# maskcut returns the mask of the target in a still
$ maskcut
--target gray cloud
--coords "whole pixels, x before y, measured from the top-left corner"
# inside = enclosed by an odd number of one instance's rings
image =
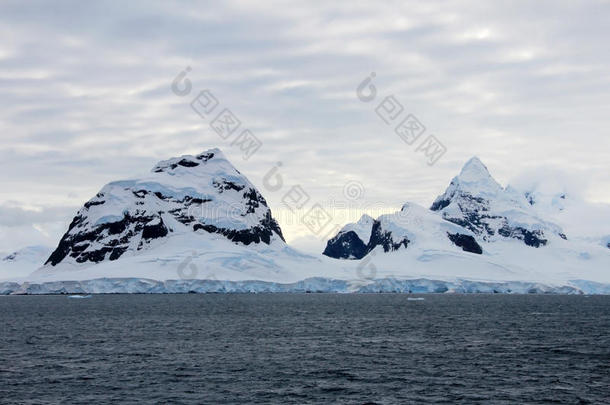
[[[27,209],[7,203],[9,204],[0,204],[0,227],[15,227],[26,226],[34,224],[39,224],[41,225],[51,223],[64,222],[72,218],[78,209],[74,207],[47,207],[36,209]]]
[[[556,1],[488,3],[470,1],[400,2],[228,2],[206,5],[196,2],[107,2],[85,3],[76,1],[42,2],[7,1],[0,5],[0,139],[0,170],[3,174],[1,203],[16,201],[24,207],[79,206],[107,182],[149,170],[160,159],[219,146],[256,185],[274,162],[283,161],[283,174],[292,183],[302,184],[318,201],[340,192],[344,182],[355,178],[365,186],[367,200],[398,206],[408,199],[428,205],[470,156],[479,155],[502,183],[531,167],[548,166],[582,174],[588,178],[587,199],[610,203],[610,154],[609,125],[610,83],[608,42],[610,3],[602,1]],[[373,112],[374,107],[355,98],[355,87],[373,70],[380,97],[392,94],[449,148],[447,154],[433,167],[426,166],[424,157],[405,144]],[[212,90],[265,144],[249,162],[241,161],[240,154],[212,132],[187,104],[204,87]],[[190,97],[178,98],[168,89],[173,78],[188,65],[194,90]],[[266,195],[273,208],[279,207],[281,194]],[[296,228],[289,236],[301,236]]]

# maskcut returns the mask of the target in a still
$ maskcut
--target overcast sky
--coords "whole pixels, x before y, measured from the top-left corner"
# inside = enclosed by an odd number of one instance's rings
[[[219,146],[240,171],[259,187],[282,222],[281,192],[264,190],[262,178],[276,162],[282,162],[281,173],[287,186],[299,183],[311,196],[311,203],[345,200],[345,184],[358,191],[349,202],[355,209],[395,209],[408,200],[428,206],[472,155],[479,156],[503,186],[530,170],[572,179],[586,200],[610,203],[610,1],[487,1],[305,2],[226,1],[214,3],[37,1],[1,1],[0,6],[0,168],[3,177],[0,199],[0,252],[32,244],[55,244],[77,209],[109,181],[132,177],[153,167],[158,160]],[[247,161],[237,146],[218,136],[188,104],[203,89],[209,89],[223,108],[228,108],[263,144]],[[427,130],[412,146],[405,142],[374,111],[384,97],[393,95],[404,108],[403,116],[413,114]],[[431,134],[446,147],[446,153],[431,167],[417,145]],[[181,97],[170,91],[173,80],[188,66],[192,92]],[[374,71],[375,100],[363,102],[356,95],[356,87]],[[308,232],[295,224],[282,223],[287,238],[304,244]]]

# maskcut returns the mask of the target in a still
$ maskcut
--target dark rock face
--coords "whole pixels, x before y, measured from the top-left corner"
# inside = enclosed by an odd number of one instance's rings
[[[538,247],[546,245],[548,240],[544,239],[544,235],[542,231],[538,230],[531,231],[520,227],[515,227],[511,228],[506,225],[499,229],[498,233],[505,237],[515,238],[521,240],[528,246],[538,248]]]
[[[391,232],[382,230],[380,222],[376,220],[373,224],[372,232],[371,237],[367,246],[368,251],[367,253],[374,249],[377,246],[382,246],[385,252],[393,251],[398,250],[402,246],[405,248],[407,248],[410,242],[408,238],[404,238],[397,243],[393,240]]]
[[[410,241],[407,237],[397,242],[393,240],[391,232],[383,230],[381,222],[375,219],[372,226],[371,235],[366,244],[360,239],[354,231],[350,231],[341,233],[329,240],[323,254],[329,257],[340,259],[361,259],[378,246],[382,246],[385,252],[398,250],[402,247],[407,248]]]
[[[198,163],[196,162],[190,161],[186,159],[182,159],[182,160],[178,162],[178,165],[185,167],[194,167],[198,166]]]
[[[168,234],[168,230],[164,224],[162,219],[160,219],[158,224],[151,224],[153,225],[147,224],[145,225],[142,231],[142,238],[148,240],[160,238],[165,236]]]
[[[58,246],[45,263],[55,266],[68,256],[74,258],[77,263],[92,262],[96,263],[107,259],[112,261],[121,257],[128,249],[133,238],[141,239],[136,250],[141,250],[146,244],[155,239],[166,237],[172,230],[167,227],[162,218],[163,211],[151,213],[138,210],[132,214],[126,212],[121,220],[91,227],[86,221],[86,214],[90,207],[103,204],[95,199],[103,198],[103,195],[99,195],[93,200],[86,204],[84,209],[74,218],[67,231],[60,241]],[[182,207],[167,211],[177,220],[186,225],[192,225],[192,231],[203,230],[210,233],[220,234],[237,243],[242,243],[246,245],[263,242],[269,244],[274,233],[284,240],[280,227],[269,211],[259,224],[248,229],[238,230],[227,229],[201,223],[188,209],[194,204],[203,204],[212,200],[203,198],[195,198],[188,196],[180,200],[170,197],[164,196],[160,193],[150,193],[145,190],[139,190],[132,193],[138,198],[157,198],[166,202],[179,203]],[[246,200],[247,212],[253,212],[256,207],[262,206],[267,207],[266,201],[257,190],[250,188],[242,195]],[[87,249],[93,244],[100,245],[96,250]]]
[[[458,207],[463,214],[463,218],[459,218],[449,217],[443,213],[443,218],[451,222],[461,226],[469,230],[478,235],[492,235],[496,232],[490,227],[489,222],[504,218],[499,216],[489,213],[489,202],[481,197],[475,197],[468,194],[459,194],[451,197],[458,197]],[[439,211],[446,207],[451,203],[450,199],[436,201],[430,208],[433,211]]]
[[[84,207],[88,209],[89,208],[93,206],[100,205],[102,205],[106,202],[102,200],[100,201],[93,201],[93,200],[86,203],[85,203]],[[98,195],[99,198],[103,197],[103,195]]]
[[[448,206],[451,202],[451,200],[449,199],[443,199],[436,201],[431,205],[430,210],[435,211],[439,211]]]
[[[478,254],[482,254],[483,251],[481,247],[473,236],[456,233],[455,234],[447,233],[448,238],[457,246],[462,248],[464,251],[473,253]]]
[[[329,257],[340,259],[361,259],[368,253],[367,246],[358,236],[354,231],[350,231],[339,234],[328,241],[323,254]]]
[[[219,191],[221,193],[226,190],[231,190],[240,191],[244,189],[246,187],[243,185],[237,184],[234,182],[229,181],[225,179],[214,179],[213,184]]]
[[[175,169],[179,166],[190,168],[199,166],[202,163],[204,163],[213,158],[216,155],[212,152],[207,152],[199,155],[195,157],[195,160],[188,159],[184,158],[177,162],[166,165],[158,165],[152,170],[156,173],[160,173],[166,171],[167,169],[171,170]]]
[[[142,236],[137,250],[142,248],[145,242],[167,235],[168,231],[160,216],[132,216],[127,212],[121,221],[105,223],[89,229],[83,226],[84,215],[77,215],[72,222],[67,233],[62,237],[57,248],[51,255],[45,264],[56,265],[67,256],[74,258],[77,263],[83,263],[88,261],[96,263],[106,259],[106,255],[110,254],[108,260],[116,260],[128,249],[131,239],[138,235]],[[87,250],[93,243],[101,245],[97,250]],[[154,225],[148,225],[151,221]]]
[[[488,201],[480,197],[476,197],[463,193],[457,193],[452,197],[456,197],[456,202],[462,214],[462,217],[452,217],[443,212],[443,218],[448,221],[456,224],[471,231],[486,241],[497,233],[501,236],[521,240],[528,246],[537,248],[547,244],[547,240],[542,230],[529,230],[519,226],[511,227],[508,223],[508,218],[500,215],[496,215],[491,212]],[[449,200],[440,200],[431,206],[431,210],[435,211],[439,211],[446,207],[450,202]],[[558,235],[564,239],[567,239],[563,233]],[[497,224],[501,224],[498,229]]]
[[[246,245],[263,242],[270,245],[272,236],[275,232],[283,241],[284,239],[281,230],[277,222],[272,218],[270,212],[261,224],[245,230],[236,230],[224,228],[220,228],[213,225],[209,225],[198,223],[193,226],[194,231],[202,230],[206,232],[219,234],[234,242]]]

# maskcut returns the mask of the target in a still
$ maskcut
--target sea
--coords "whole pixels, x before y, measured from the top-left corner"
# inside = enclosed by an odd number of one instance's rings
[[[79,300],[64,296],[0,296],[0,404],[114,403],[213,404],[287,404],[564,403],[569,404],[610,403],[610,296],[446,294],[238,294],[96,295]]]

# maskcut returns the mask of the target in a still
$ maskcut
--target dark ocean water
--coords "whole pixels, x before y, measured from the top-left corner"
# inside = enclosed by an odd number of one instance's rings
[[[386,294],[255,294],[249,295],[109,295],[77,300],[61,296],[0,296],[0,403],[264,403],[305,404],[310,403],[383,404],[438,402],[451,403],[610,403],[610,296],[424,295],[425,301],[407,300],[413,296]]]

